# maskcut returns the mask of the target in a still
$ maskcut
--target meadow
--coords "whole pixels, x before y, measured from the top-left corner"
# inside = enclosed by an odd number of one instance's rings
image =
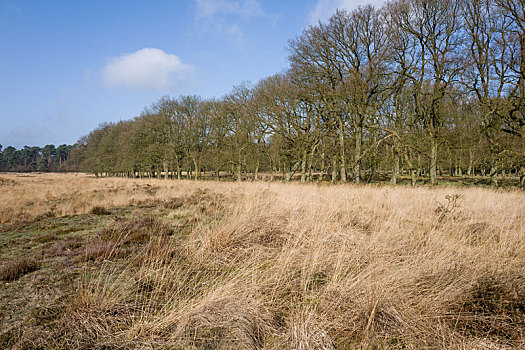
[[[430,187],[307,184],[272,182],[225,182],[147,179],[97,178],[84,174],[5,174],[0,174],[0,348],[25,349],[349,349],[508,349],[525,347],[525,192],[520,190],[446,186]]]

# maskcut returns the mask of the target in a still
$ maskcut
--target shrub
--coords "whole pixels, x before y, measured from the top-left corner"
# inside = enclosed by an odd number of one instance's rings
[[[112,213],[106,209],[102,206],[96,206],[92,208],[90,212],[95,215],[108,215]]]

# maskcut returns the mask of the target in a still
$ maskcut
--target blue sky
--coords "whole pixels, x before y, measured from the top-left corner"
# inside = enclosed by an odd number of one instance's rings
[[[93,0],[85,1],[63,0],[0,0],[0,144],[16,146],[73,143],[103,122],[131,119],[160,97],[193,94],[209,97],[219,97],[231,91],[231,87],[244,81],[256,81],[287,68],[287,42],[301,33],[309,24],[326,19],[338,8],[352,9],[368,3],[381,6],[382,0],[290,0],[286,1],[254,0],[190,0],[186,1],[152,0]]]

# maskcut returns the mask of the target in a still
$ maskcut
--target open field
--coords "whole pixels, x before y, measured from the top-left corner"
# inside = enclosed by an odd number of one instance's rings
[[[508,349],[525,347],[525,191],[482,188],[326,185],[299,184],[107,178],[98,179],[82,174],[0,174],[0,348],[29,349],[161,348],[166,349],[344,349],[362,348],[405,349],[439,348],[458,349]]]

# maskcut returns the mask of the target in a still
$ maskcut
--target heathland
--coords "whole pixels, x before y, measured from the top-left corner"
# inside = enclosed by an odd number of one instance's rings
[[[82,174],[1,174],[0,187],[0,348],[81,348],[253,349],[448,348],[452,349],[523,348],[525,344],[525,193],[518,190],[478,188],[333,185],[265,182],[224,182],[147,179],[99,178]]]

